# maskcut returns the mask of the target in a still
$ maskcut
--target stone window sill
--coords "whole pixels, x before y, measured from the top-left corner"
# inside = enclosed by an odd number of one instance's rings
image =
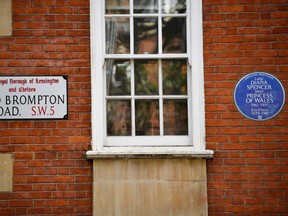
[[[87,151],[86,155],[88,159],[96,159],[109,158],[113,159],[118,158],[195,158],[212,159],[213,157],[214,152],[211,150],[203,150],[195,151],[197,150],[190,151],[186,150],[188,151],[166,152],[142,152],[144,151],[138,152],[123,152],[113,151],[115,152],[109,151],[110,152],[104,151]]]

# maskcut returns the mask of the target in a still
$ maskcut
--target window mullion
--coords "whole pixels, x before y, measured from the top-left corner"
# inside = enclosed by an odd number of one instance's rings
[[[161,9],[161,1],[158,1],[158,53],[161,54],[162,54],[162,24]]]
[[[187,106],[188,104],[188,135],[191,136],[192,136],[193,133],[192,128],[192,112],[193,108],[192,99],[192,86],[190,85],[194,85],[192,83],[192,73],[191,66],[188,59],[187,64],[187,87],[188,101]]]
[[[135,85],[134,66],[135,62],[134,59],[132,57],[134,54],[134,18],[133,14],[134,9],[133,7],[134,3],[133,0],[131,0],[130,3],[130,50],[131,58],[130,56],[131,66],[131,76],[130,80],[131,84],[131,126],[132,132],[131,130],[132,136],[133,137],[135,137],[136,133],[135,112],[135,97],[134,99],[135,93]]]
[[[130,3],[130,54],[132,54],[133,56],[134,52],[134,24],[133,9],[133,0],[131,0]]]
[[[162,86],[163,82],[162,78],[163,80],[162,73],[163,75],[162,70],[162,61],[163,60],[159,59],[158,68],[159,85],[159,111],[160,131],[160,136],[163,136],[164,134],[164,125],[163,114],[164,116],[163,109],[163,88]]]
[[[187,13],[186,22],[186,27],[187,31],[186,36],[186,42],[187,46],[188,60],[189,65],[191,68],[192,62],[192,58],[191,54],[192,55],[191,47],[192,41],[191,43],[192,38],[191,38],[193,34],[192,35],[191,28],[191,24],[192,26],[191,19],[191,13]],[[191,8],[190,1],[187,1],[187,10],[191,11],[190,10],[190,6]],[[191,37],[188,37],[188,35],[191,35]]]
[[[104,96],[102,100],[103,106],[104,111],[105,109],[104,116],[102,117],[103,119],[103,130],[104,136],[107,136],[107,112],[106,114],[107,106],[107,78],[105,73],[106,67],[105,61],[104,59],[103,68],[102,66],[103,71],[102,72],[103,80],[102,84],[103,82],[103,90],[102,88],[103,96]]]
[[[132,136],[134,137],[136,134],[136,125],[135,120],[136,116],[134,115],[136,115],[135,108],[135,84],[134,67],[135,69],[134,65],[135,63],[134,59],[131,59],[131,79],[130,77],[131,81],[131,116]]]

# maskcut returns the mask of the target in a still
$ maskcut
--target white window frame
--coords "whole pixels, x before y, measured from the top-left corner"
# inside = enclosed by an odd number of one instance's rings
[[[189,109],[193,109],[189,121],[193,120],[191,125],[191,132],[189,144],[182,145],[180,140],[177,144],[177,139],[172,142],[165,145],[161,145],[153,146],[153,140],[149,139],[143,139],[145,143],[138,145],[105,145],[106,141],[106,124],[105,105],[105,95],[104,72],[104,46],[105,34],[99,30],[104,29],[103,20],[104,0],[90,0],[90,4],[91,58],[91,86],[92,108],[91,112],[92,118],[92,150],[87,151],[87,158],[118,157],[134,157],[141,156],[145,157],[149,156],[180,157],[192,157],[211,158],[213,155],[213,151],[205,149],[205,130],[204,85],[203,52],[202,19],[202,0],[196,0],[188,1],[191,5],[187,4],[187,11],[188,15],[187,20],[188,25],[187,34],[191,38],[187,42],[188,61],[190,65],[192,72],[189,80],[192,84],[190,89],[192,96],[191,100],[192,104]],[[128,143],[135,138],[132,137],[118,137],[118,139]]]

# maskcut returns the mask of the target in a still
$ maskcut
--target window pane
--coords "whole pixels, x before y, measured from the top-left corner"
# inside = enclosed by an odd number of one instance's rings
[[[158,100],[136,100],[135,102],[136,120],[135,118],[136,126],[136,135],[158,135],[160,134],[159,125],[159,104]]]
[[[105,13],[108,14],[129,14],[129,0],[105,0]]]
[[[135,94],[138,95],[157,95],[158,93],[158,61],[156,60],[149,60],[151,61],[143,60],[135,60],[135,88]]]
[[[176,18],[166,17],[162,19],[162,29],[163,33],[162,37],[163,53],[186,53],[186,18]]]
[[[131,74],[130,67],[130,61],[128,60],[118,60],[108,59],[110,60],[106,60],[106,85],[107,95],[130,95],[131,93],[130,86],[130,72]]]
[[[107,103],[107,135],[110,136],[130,136],[131,134],[131,104],[130,100],[108,100]]]
[[[182,13],[186,13],[186,0],[162,0],[162,13],[173,13],[171,14],[175,13],[177,14]]]
[[[109,54],[125,54],[130,53],[130,33],[129,18],[106,18],[105,21],[106,42],[106,53]]]
[[[162,63],[163,83],[163,94],[166,95],[187,95],[187,61],[185,60],[163,60]]]
[[[158,0],[134,0],[134,13],[158,13]]]
[[[188,135],[188,125],[187,100],[183,99],[175,100],[170,100],[166,99],[168,100],[164,100],[163,104],[164,120],[164,135]]]
[[[158,53],[158,25],[157,18],[135,18],[134,21],[134,29],[135,47],[135,51],[134,49],[135,54],[144,54],[142,53],[151,54]]]

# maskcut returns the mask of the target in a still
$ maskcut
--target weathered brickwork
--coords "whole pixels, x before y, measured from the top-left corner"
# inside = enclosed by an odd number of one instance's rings
[[[208,195],[208,211],[210,216],[261,216],[288,215],[288,107],[287,102],[278,116],[270,120],[257,122],[247,119],[238,112],[233,100],[234,87],[241,77],[253,71],[261,71],[271,73],[281,81],[287,93],[288,85],[288,6],[287,0],[203,0],[204,53],[206,117],[206,134],[207,148],[215,151],[214,158],[207,161]],[[13,171],[13,192],[0,192],[0,215],[92,215],[92,161],[87,160],[85,154],[90,147],[91,133],[91,106],[89,10],[89,0],[12,0],[13,36],[0,37],[0,75],[68,75],[69,119],[53,121],[40,120],[34,121],[0,121],[0,153],[13,153],[14,158]]]
[[[235,85],[241,77],[251,72],[260,71],[271,73],[281,81],[287,92],[288,84],[288,30],[288,15],[287,11],[288,7],[287,1],[283,0],[268,1],[264,0],[242,1],[204,0],[204,51],[205,73],[206,115],[207,147],[215,150],[214,160],[208,161],[208,193],[209,215],[213,216],[234,215],[286,215],[288,211],[287,165],[288,131],[288,108],[286,104],[280,114],[273,119],[261,122],[248,120],[239,113],[233,102],[233,93]]]
[[[92,215],[92,161],[86,160],[85,152],[90,148],[91,131],[90,112],[90,50],[89,17],[89,0],[13,0],[13,37],[0,37],[0,75],[68,75],[69,102],[69,120],[51,121],[40,120],[34,121],[0,121],[0,153],[14,153],[13,193],[0,193],[0,215]]]

